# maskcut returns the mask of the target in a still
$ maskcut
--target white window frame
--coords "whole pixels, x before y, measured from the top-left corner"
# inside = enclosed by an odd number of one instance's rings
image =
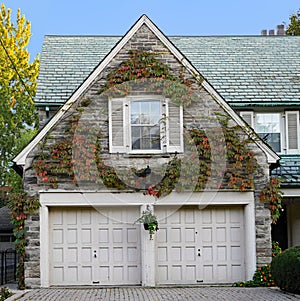
[[[247,120],[249,125],[257,132],[256,121],[255,123],[256,115],[259,114],[280,114],[280,142],[281,148],[279,152],[276,153],[281,154],[300,154],[300,122],[299,111],[297,110],[286,110],[283,112],[262,112],[244,111],[240,111],[240,116],[244,118]],[[296,149],[290,149],[289,146],[288,123],[288,119],[290,114],[296,114],[297,118],[296,130],[297,140],[298,144]],[[249,121],[251,121],[251,124],[249,124]]]
[[[113,98],[109,99],[108,109],[109,119],[109,152],[112,153],[143,154],[153,154],[183,152],[183,145],[184,141],[183,136],[183,108],[181,105],[179,108],[179,115],[178,113],[179,120],[178,129],[180,133],[180,140],[179,145],[171,145],[169,135],[170,124],[169,107],[170,100],[160,95],[139,95],[137,96],[130,96],[122,98]],[[132,149],[131,140],[131,121],[130,123],[131,101],[141,101],[158,100],[161,104],[161,115],[162,117],[160,121],[161,148],[158,150],[140,150]],[[112,113],[114,109],[112,104],[117,101],[122,104],[122,112],[123,126],[121,135],[123,138],[123,146],[113,146],[113,126]]]
[[[147,97],[145,96],[136,96],[132,97],[128,97],[128,116],[125,115],[126,120],[128,121],[127,124],[127,138],[129,149],[129,153],[136,154],[142,154],[149,153],[154,154],[163,152],[163,148],[166,143],[165,140],[165,134],[166,130],[165,129],[164,122],[162,119],[164,115],[163,110],[163,101],[162,97],[154,96]],[[160,149],[152,149],[148,150],[142,149],[132,149],[132,145],[131,126],[131,103],[135,101],[141,101],[139,102],[148,101],[160,101],[160,111],[162,118],[161,118],[159,123],[160,127]],[[126,127],[126,124],[123,125]]]
[[[299,135],[300,131],[299,120],[299,111],[285,111],[285,124],[286,142],[286,153],[289,154],[299,154],[299,150],[300,148],[299,146],[300,142]],[[290,149],[289,146],[288,123],[288,119],[290,114],[296,114],[296,118],[297,118],[296,122],[296,126],[297,144],[297,148],[293,149]]]

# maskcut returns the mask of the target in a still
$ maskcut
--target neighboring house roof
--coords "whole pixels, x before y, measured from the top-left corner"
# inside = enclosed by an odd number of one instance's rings
[[[43,138],[68,110],[72,105],[93,83],[97,78],[98,75],[105,69],[108,64],[137,31],[141,26],[146,25],[191,74],[191,76],[201,79],[199,72],[194,67],[176,47],[167,38],[146,15],[143,15],[132,27],[107,55],[102,60],[98,59],[100,62],[88,77],[84,80],[87,75],[82,75],[83,77],[76,85],[72,86],[70,82],[64,82],[67,80],[64,76],[64,72],[63,65],[59,66],[59,65],[52,66],[47,62],[45,56],[41,63],[42,69],[41,77],[45,72],[47,73],[48,68],[53,70],[58,69],[62,71],[55,81],[50,81],[51,75],[49,78],[49,88],[41,94],[49,95],[49,100],[54,95],[51,102],[58,102],[57,99],[67,100],[64,105],[44,127],[30,143],[14,158],[13,162],[18,166],[24,166],[27,155]],[[208,81],[204,80],[200,83],[213,97],[218,103],[238,125],[243,126],[250,136],[253,132],[242,119],[228,104],[210,84]],[[256,140],[257,145],[259,146],[266,155],[269,163],[276,163],[279,159],[278,155],[268,147],[265,143],[260,140]],[[73,92],[69,92],[64,95],[63,96],[62,87],[68,90],[68,85],[73,87]],[[74,66],[76,66],[76,61],[79,65],[80,56],[74,59]],[[66,66],[67,74],[71,73],[72,67],[68,70]],[[44,86],[39,86],[38,91],[42,90]],[[58,45],[52,48],[56,49],[60,47]],[[76,74],[77,67],[74,67],[74,71]],[[73,44],[74,50],[72,51],[76,52],[76,48]],[[37,94],[37,101],[43,101],[39,99]],[[77,74],[72,77],[76,78]],[[61,98],[57,98],[59,94]]]
[[[9,208],[5,206],[5,207],[0,208],[0,233],[3,232],[11,232],[13,229],[13,225],[12,225],[9,212],[10,212]]]
[[[268,102],[273,105],[277,102],[283,103],[300,102],[300,36],[209,36],[205,37],[189,36],[177,36],[168,38],[191,63],[209,82],[228,103]],[[64,103],[72,94],[75,89],[81,84],[122,38],[110,36],[45,36],[41,58],[41,67],[38,82],[38,87],[36,98],[36,103]]]

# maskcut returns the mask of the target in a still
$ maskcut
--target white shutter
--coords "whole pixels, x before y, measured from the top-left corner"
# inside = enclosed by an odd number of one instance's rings
[[[166,104],[166,113],[167,145],[167,152],[173,153],[174,152],[183,152],[183,107],[172,103],[173,102],[167,101]]]
[[[290,154],[294,154],[298,153],[299,145],[299,111],[287,111],[285,115],[286,115],[286,137],[287,153]]]
[[[244,120],[247,124],[253,128],[253,112],[251,111],[244,111],[240,112],[240,115]]]
[[[126,153],[126,133],[125,122],[126,118],[125,113],[125,99],[113,99],[109,101],[109,149],[111,153]]]

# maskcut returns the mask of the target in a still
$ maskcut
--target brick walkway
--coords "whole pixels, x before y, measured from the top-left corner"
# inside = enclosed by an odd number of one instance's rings
[[[199,301],[203,300],[212,301],[247,301],[251,300],[256,301],[300,301],[300,295],[286,294],[278,289],[260,288],[244,288],[222,287],[191,287],[185,288],[181,287],[177,288],[153,288],[131,287],[122,287],[120,288],[61,288],[39,289],[34,290],[24,293],[20,298],[20,290],[14,297],[10,297],[8,301],[18,300],[19,301],[105,301],[190,301]]]

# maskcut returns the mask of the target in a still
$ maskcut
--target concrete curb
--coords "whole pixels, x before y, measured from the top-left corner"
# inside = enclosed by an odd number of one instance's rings
[[[17,300],[22,297],[26,294],[32,290],[11,290],[13,294],[12,296],[4,300],[7,301],[13,301]]]

